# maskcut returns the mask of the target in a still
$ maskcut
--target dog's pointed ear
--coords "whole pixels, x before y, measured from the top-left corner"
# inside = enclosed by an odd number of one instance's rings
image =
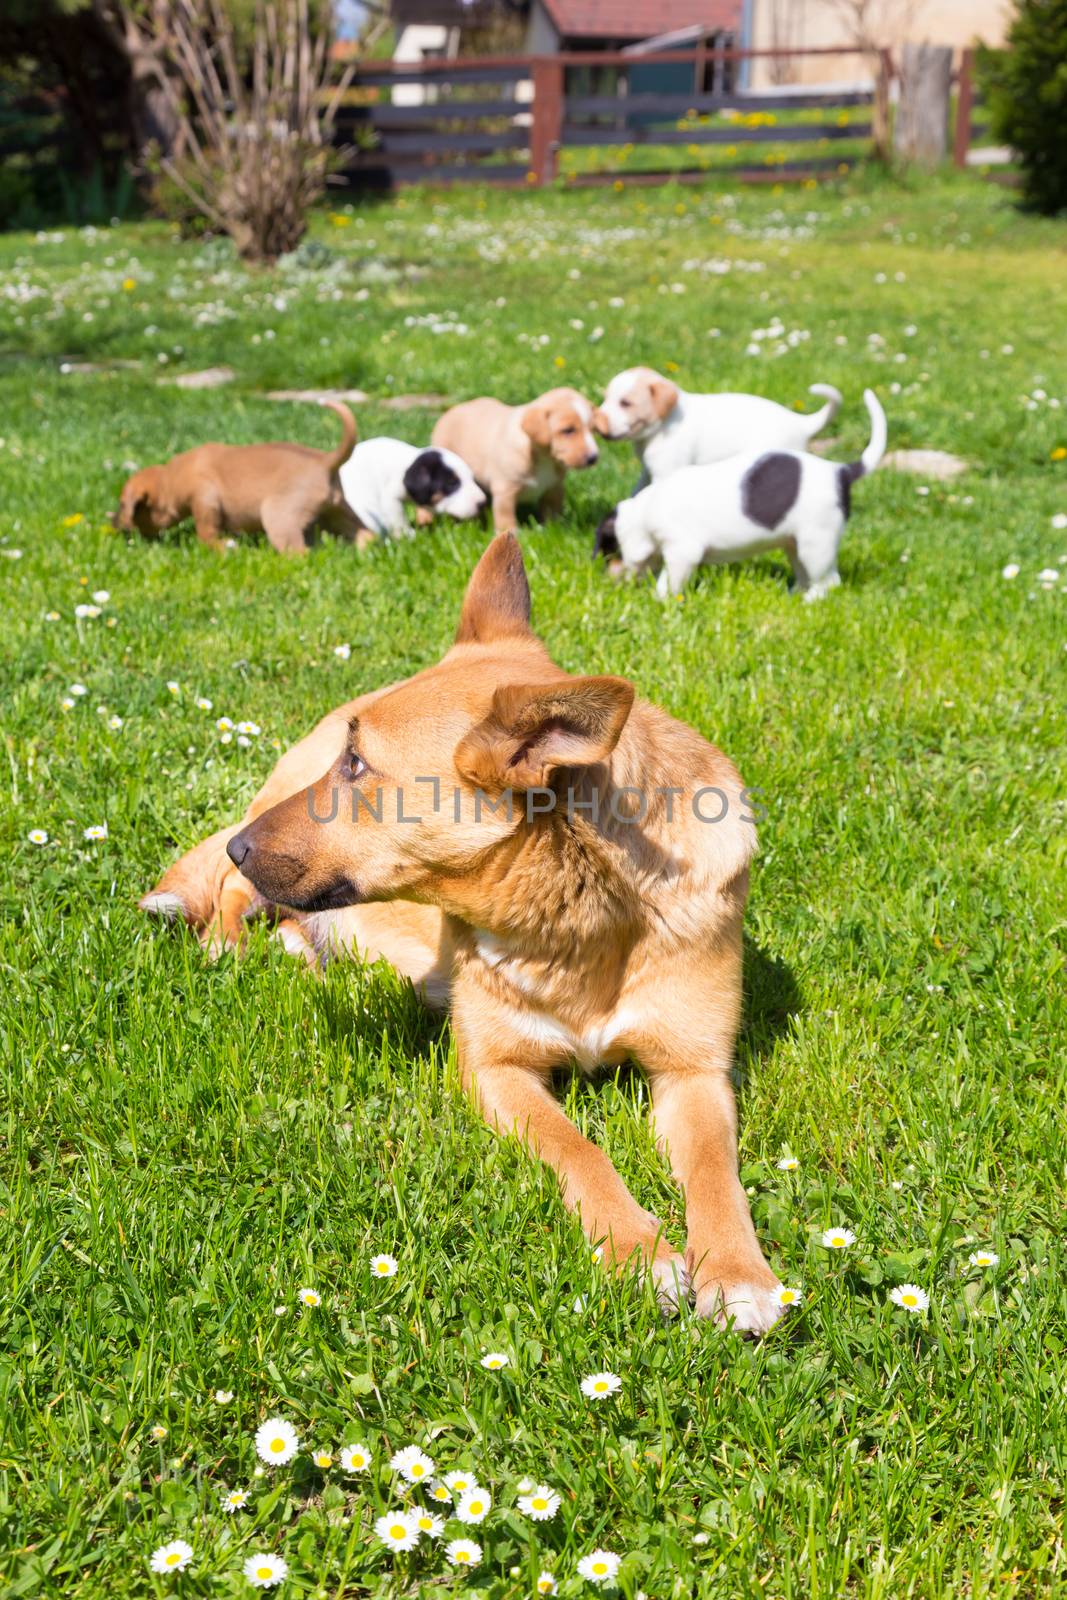
[[[652,404],[657,416],[662,419],[667,417],[677,404],[680,394],[679,387],[667,378],[658,375],[650,382],[650,393]]]
[[[523,413],[521,425],[523,429],[535,445],[544,449],[550,448],[551,440],[549,410],[541,399],[528,404]]]
[[[455,643],[488,643],[498,639],[528,634],[531,607],[529,587],[520,546],[513,534],[498,535],[491,541],[474,570],[467,586]]]
[[[569,678],[552,685],[513,685],[497,688],[489,715],[459,742],[453,759],[461,776],[490,793],[511,787],[519,791],[546,786],[560,768],[590,767],[607,759],[615,747],[634,703],[634,686],[625,679],[612,676]]]

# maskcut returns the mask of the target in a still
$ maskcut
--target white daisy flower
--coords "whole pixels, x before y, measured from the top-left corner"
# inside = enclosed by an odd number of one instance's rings
[[[87,687],[79,683],[75,683],[69,686],[68,694],[76,698],[80,698],[85,696],[88,692]]]
[[[300,1302],[305,1306],[311,1308],[316,1308],[322,1305],[322,1301],[321,1297],[315,1289],[308,1287],[304,1287],[298,1290],[297,1297]]]
[[[386,1547],[398,1552],[409,1551],[417,1546],[419,1535],[416,1517],[413,1513],[401,1510],[394,1510],[378,1518],[374,1525],[375,1534]]]
[[[444,1482],[434,1481],[428,1488],[427,1492],[429,1498],[440,1504],[451,1503],[452,1495]]]
[[[67,711],[73,709],[76,702],[72,699],[68,697],[64,697],[60,703],[62,710]]]
[[[481,1562],[482,1554],[482,1547],[474,1541],[461,1538],[450,1542],[445,1549],[445,1555],[450,1564],[455,1567],[473,1567]]]
[[[413,1483],[428,1481],[432,1477],[434,1470],[434,1461],[415,1444],[404,1448],[393,1455],[389,1464],[391,1469]]]
[[[124,719],[120,716],[116,714],[109,718],[107,726],[112,731],[120,731],[124,724]]]
[[[249,748],[251,744],[251,740],[247,736],[239,735],[236,742],[239,748]]]
[[[823,1246],[829,1249],[836,1250],[847,1248],[856,1242],[856,1236],[852,1230],[846,1227],[834,1227],[824,1231],[820,1241]]]
[[[539,1485],[530,1493],[519,1497],[517,1504],[520,1511],[534,1520],[552,1520],[561,1505],[561,1497],[547,1485]]]
[[[221,1508],[225,1514],[232,1514],[247,1506],[249,1497],[248,1492],[242,1489],[234,1489],[222,1495]]]
[[[321,1450],[313,1452],[312,1459],[315,1466],[321,1470],[325,1471],[332,1467],[334,1462],[334,1457],[329,1451]]]
[[[1067,529],[1067,512],[1061,512],[1053,515],[1051,519],[1051,526],[1055,529],[1060,530]]]
[[[893,1288],[890,1292],[889,1299],[895,1304],[912,1313],[919,1313],[927,1310],[929,1306],[929,1295],[918,1286],[910,1284],[903,1284]]]
[[[106,840],[108,837],[108,831],[106,823],[105,824],[91,825],[83,830],[83,837],[88,841],[92,842]]]
[[[703,1546],[709,1542],[710,1536],[707,1532],[700,1531],[694,1534],[692,1541],[694,1545]]]
[[[534,1480],[528,1477],[525,1477],[517,1483],[517,1490],[520,1494],[524,1494],[532,1492],[535,1486]]]
[[[168,1428],[164,1425],[156,1423],[149,1431],[149,1437],[157,1442],[166,1439],[169,1432]]]
[[[997,1266],[999,1262],[999,1255],[991,1251],[981,1251],[972,1253],[969,1257],[969,1264],[974,1267],[985,1268],[991,1268]]]
[[[478,1487],[477,1480],[473,1473],[463,1470],[453,1470],[444,1476],[443,1483],[456,1499],[470,1490]]]
[[[216,728],[219,733],[232,732],[234,724],[230,718],[223,716],[216,720]]]
[[[278,1556],[262,1552],[250,1556],[245,1562],[242,1569],[244,1575],[254,1587],[269,1588],[280,1584],[288,1574],[288,1565],[284,1559]]]
[[[620,1377],[610,1372],[600,1372],[588,1376],[582,1379],[580,1387],[583,1394],[589,1399],[596,1400],[605,1398],[617,1392],[622,1387],[622,1381]]]
[[[49,836],[46,830],[39,828],[35,828],[30,830],[27,836],[28,841],[36,845],[44,845],[48,843]]]
[[[793,1156],[782,1156],[776,1163],[778,1170],[785,1171],[796,1171],[799,1167],[799,1160]]]
[[[542,1570],[538,1576],[536,1583],[536,1592],[541,1595],[551,1595],[557,1592],[557,1582],[553,1574],[546,1570]]]
[[[1057,582],[1059,578],[1059,573],[1058,569],[1048,567],[1041,570],[1037,576],[1037,581],[1051,584]]]
[[[614,1586],[614,1581],[621,1564],[621,1558],[616,1554],[607,1550],[597,1549],[579,1561],[577,1567],[578,1573],[592,1583],[607,1586]]]
[[[284,1304],[278,1304],[274,1309],[274,1313],[277,1318],[283,1316],[287,1313],[288,1307]]]
[[[783,1308],[795,1306],[802,1302],[803,1295],[800,1289],[786,1286],[780,1286],[776,1293],[776,1300],[778,1305]]]
[[[110,598],[110,592],[104,589],[99,589],[92,592],[92,600],[101,606],[106,605]]]
[[[80,619],[87,618],[94,619],[100,617],[100,607],[86,603],[80,603],[75,606],[74,611],[75,616]]]
[[[418,1510],[415,1514],[417,1526],[421,1536],[425,1538],[435,1540],[440,1538],[444,1530],[444,1518],[426,1510]]]
[[[260,726],[256,723],[252,721],[243,721],[237,724],[237,731],[239,734],[251,737],[255,737],[259,735],[261,731]]]
[[[221,1389],[217,1389],[214,1393],[214,1399],[217,1404],[222,1405],[226,1405],[235,1398],[233,1392]]]
[[[481,1358],[481,1364],[483,1368],[493,1371],[499,1370],[509,1365],[509,1358],[506,1354],[498,1352],[490,1352]]]
[[[398,1262],[394,1256],[384,1253],[372,1257],[370,1263],[370,1269],[372,1277],[385,1278],[392,1278],[398,1273]]]
[[[233,735],[230,731],[225,731],[220,734],[220,743],[227,745],[233,741]]]
[[[1019,565],[1013,562],[1006,565],[1002,570],[1001,577],[1006,580],[1013,580],[1019,575],[1020,569]]]
[[[182,1571],[189,1565],[193,1557],[192,1547],[184,1540],[176,1540],[155,1549],[150,1558],[150,1569],[156,1573],[162,1573]]]
[[[255,1435],[255,1447],[260,1459],[271,1465],[284,1465],[294,1457],[299,1447],[299,1438],[292,1424],[282,1418],[270,1418],[261,1425]]]
[[[213,702],[209,698],[201,696],[197,698],[195,703],[197,708],[204,711],[210,711],[213,707]]]
[[[45,621],[54,622],[61,620],[60,612],[52,610],[45,614]]]
[[[347,643],[343,643],[334,647],[333,653],[339,660],[349,660],[351,653],[351,646]]]
[[[478,1524],[485,1520],[492,1506],[492,1498],[489,1492],[479,1487],[474,1487],[461,1496],[456,1507],[455,1515],[461,1521],[467,1524]]]
[[[342,1469],[349,1473],[362,1473],[368,1470],[372,1460],[372,1451],[362,1443],[343,1447],[339,1458]]]
[[[180,685],[177,681],[171,680],[166,681],[166,688],[172,695],[176,696],[180,694]]]

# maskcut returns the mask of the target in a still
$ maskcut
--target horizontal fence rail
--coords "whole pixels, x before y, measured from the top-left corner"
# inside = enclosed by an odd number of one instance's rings
[[[358,65],[336,118],[335,137],[348,153],[342,179],[355,188],[387,188],[406,183],[453,184],[467,182],[541,185],[564,175],[573,183],[695,181],[713,172],[760,181],[815,177],[845,169],[876,142],[879,105],[887,103],[891,63],[885,51],[876,56],[878,80],[873,90],[803,89],[792,95],[772,88],[747,94],[732,87],[736,64],[756,57],[855,56],[856,50],[843,47],[784,52],[699,48],[636,55],[629,52],[565,52],[555,56],[522,56]],[[624,165],[631,152],[662,150],[663,166]],[[775,151],[753,167],[759,146],[812,147],[810,154]],[[664,87],[648,86],[648,69],[655,69]],[[871,120],[852,117],[857,108],[871,107]],[[828,146],[846,144],[852,148],[827,155]],[[729,159],[710,161],[715,151]]]

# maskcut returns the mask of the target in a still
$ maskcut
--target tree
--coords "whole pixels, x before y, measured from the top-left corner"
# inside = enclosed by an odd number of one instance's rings
[[[1015,150],[1022,173],[1022,200],[1025,207],[1051,216],[1067,209],[1067,0],[1017,0],[1004,51],[981,50],[978,60],[980,82],[990,110],[990,123],[996,137]]]

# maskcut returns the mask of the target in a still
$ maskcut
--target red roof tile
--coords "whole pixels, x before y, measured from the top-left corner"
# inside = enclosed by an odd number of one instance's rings
[[[704,25],[710,32],[725,28],[740,28],[742,0],[644,0],[542,0],[557,29],[564,38],[640,39],[696,25]]]

